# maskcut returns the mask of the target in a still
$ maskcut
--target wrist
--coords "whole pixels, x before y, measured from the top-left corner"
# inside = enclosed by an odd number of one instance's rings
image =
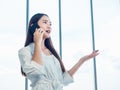
[[[41,48],[41,44],[39,43],[35,43],[35,47]]]

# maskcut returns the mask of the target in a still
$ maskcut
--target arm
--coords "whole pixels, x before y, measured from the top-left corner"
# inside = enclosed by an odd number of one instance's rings
[[[32,55],[30,49],[30,47],[28,46],[26,47],[25,47],[19,50],[18,53],[19,58],[21,66],[22,66],[23,71],[26,75],[30,75],[30,76],[44,74],[44,69],[43,65],[38,64],[38,63],[33,60],[32,59]]]
[[[32,60],[36,62],[37,63],[42,65],[43,64],[41,54],[42,48],[41,50],[42,46],[41,48],[42,44],[43,33],[44,33],[42,30],[38,29],[37,28],[34,34],[34,41],[35,45],[34,49],[34,53],[32,57]]]
[[[99,54],[97,49],[96,51],[94,51],[90,54],[83,57],[71,68],[68,72],[72,77],[75,73],[85,61],[89,60],[89,59],[93,58]]]
[[[36,62],[37,63],[42,65],[42,61],[41,52],[41,45],[35,44],[34,51],[34,53],[32,57],[32,60]]]
[[[34,42],[35,46],[34,47],[34,52],[32,56],[31,52],[29,48],[31,47],[27,46],[19,50],[18,54],[19,54],[20,61],[22,68],[26,75],[32,75],[43,74],[44,72],[43,66],[42,63],[41,51],[41,47],[42,37],[43,33],[40,33],[39,29],[37,29],[34,34]]]

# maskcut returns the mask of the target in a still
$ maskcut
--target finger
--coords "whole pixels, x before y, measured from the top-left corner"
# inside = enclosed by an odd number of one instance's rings
[[[36,32],[39,33],[41,33],[42,30],[39,28],[38,30],[36,27]]]
[[[41,30],[40,28],[36,30],[38,30],[39,33]]]
[[[95,50],[95,52],[98,52],[100,50]]]
[[[42,30],[41,33],[45,33],[45,30]]]
[[[34,34],[38,31],[36,27]]]
[[[37,29],[36,27],[35,31],[39,30]]]
[[[41,34],[44,30],[42,28],[39,28],[38,30]]]
[[[39,32],[39,28],[38,30],[36,27],[35,32]]]
[[[95,50],[94,54],[97,55],[100,53],[98,51],[100,50]]]
[[[94,50],[93,53],[96,53],[100,50]]]
[[[43,33],[43,30],[41,30],[41,33]]]

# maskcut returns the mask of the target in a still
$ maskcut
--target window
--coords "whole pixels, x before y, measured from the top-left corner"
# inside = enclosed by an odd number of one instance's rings
[[[120,20],[120,1],[118,0],[93,0],[93,6],[94,26],[95,44],[95,48],[100,50],[100,55],[96,57],[97,80],[97,86],[98,90],[118,90],[120,89],[120,85],[118,85],[120,82],[120,64],[119,66],[120,61],[120,57],[119,55],[120,51],[119,47],[120,45],[119,41],[120,35],[119,36],[120,30],[120,24],[119,26]],[[24,90],[25,88],[25,80],[24,76],[21,75],[19,58],[18,57],[18,50],[24,46],[24,44],[26,36],[26,1],[24,0],[17,1],[15,0],[10,1],[6,0],[2,0],[1,2],[0,0],[0,9],[1,13],[0,20],[1,20],[0,25],[0,59],[1,57],[0,64],[0,78],[1,82],[0,85],[0,90]],[[90,1],[86,0],[61,0],[61,13],[62,43],[62,59],[64,63],[67,70],[68,70],[84,55],[88,54],[93,51],[92,50],[92,34],[91,30]],[[48,14],[52,22],[52,30],[51,37],[53,41],[53,43],[58,52],[60,52],[59,47],[59,0],[29,0],[29,6],[30,4],[29,13],[29,19],[36,13],[44,13]],[[76,90],[80,89],[83,90],[95,90],[94,87],[94,73],[93,60],[90,60],[83,64],[79,70],[78,70],[74,76],[74,81],[76,81],[68,86],[64,87],[64,90],[71,90],[72,87]],[[28,81],[28,89],[29,90],[31,89],[30,85],[30,81]]]

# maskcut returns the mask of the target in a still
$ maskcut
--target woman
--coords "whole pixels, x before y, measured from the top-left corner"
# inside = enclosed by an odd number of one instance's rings
[[[18,52],[21,65],[21,71],[23,75],[31,81],[31,84],[32,90],[63,90],[63,86],[73,82],[73,76],[74,74],[84,62],[98,55],[98,50],[94,51],[90,54],[83,57],[69,70],[68,71],[66,70],[62,61],[55,49],[53,45],[50,36],[51,30],[51,22],[47,14],[39,13],[33,16],[30,21],[29,24],[27,36],[25,44],[25,47],[24,47],[18,51],[20,52]]]

